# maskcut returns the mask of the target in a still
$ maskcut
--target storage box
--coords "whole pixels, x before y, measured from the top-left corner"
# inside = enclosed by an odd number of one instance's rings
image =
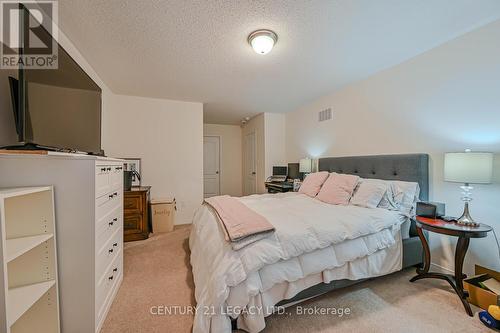
[[[464,289],[468,291],[469,295],[468,299],[469,303],[473,304],[487,311],[489,305],[500,305],[500,296],[490,291],[483,289],[477,284],[490,278],[494,278],[500,281],[500,273],[475,264],[475,271],[476,275],[472,277],[463,280]]]
[[[175,198],[160,198],[156,199],[152,199],[150,203],[151,204],[152,224],[152,232],[155,233],[171,232],[174,229],[175,219],[176,203]]]

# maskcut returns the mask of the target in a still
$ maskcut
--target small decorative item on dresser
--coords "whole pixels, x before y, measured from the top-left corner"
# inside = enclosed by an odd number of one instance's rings
[[[135,178],[137,180],[140,182],[141,181],[141,177],[139,173],[137,171],[133,170],[134,171],[125,171],[123,172],[124,178],[124,191],[130,191]]]
[[[131,177],[132,178],[132,182],[131,186],[141,186],[141,159],[139,158],[122,158],[127,161],[124,164],[124,171],[130,171],[132,173],[128,173]],[[127,188],[126,185],[125,188]],[[124,173],[127,174],[126,172]]]
[[[464,290],[463,279],[467,277],[462,271],[464,259],[470,242],[470,238],[482,238],[486,237],[488,232],[493,231],[490,226],[483,224],[477,224],[477,226],[473,227],[456,223],[450,223],[440,219],[427,218],[416,216],[416,222],[417,232],[422,244],[424,251],[424,268],[417,268],[417,275],[410,280],[412,282],[426,278],[434,278],[447,281],[453,288],[459,297],[468,315],[473,316],[471,308],[467,300],[468,295],[468,291]],[[429,272],[431,262],[429,245],[423,231],[424,230],[450,236],[458,237],[458,240],[455,253],[455,272],[454,276],[439,273]]]

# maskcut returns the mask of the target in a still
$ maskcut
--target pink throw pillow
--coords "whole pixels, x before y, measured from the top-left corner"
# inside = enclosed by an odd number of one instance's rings
[[[311,197],[315,197],[318,193],[320,191],[321,187],[329,175],[329,173],[325,171],[321,171],[323,172],[318,172],[309,174],[305,179],[300,187],[299,191],[297,192],[304,194],[305,194]]]
[[[317,196],[318,199],[326,203],[340,205],[348,205],[350,199],[357,185],[359,180],[358,176],[343,174],[332,173],[325,182]]]

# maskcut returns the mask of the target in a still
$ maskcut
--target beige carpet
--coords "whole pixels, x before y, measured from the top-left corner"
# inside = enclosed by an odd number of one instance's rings
[[[332,314],[322,315],[301,315],[297,307],[287,308],[285,314],[271,316],[267,320],[267,326],[264,332],[435,332],[493,332],[484,327],[477,318],[477,312],[474,318],[467,316],[458,298],[444,281],[423,280],[413,283],[407,282],[414,274],[414,270],[410,269],[327,294],[300,304],[304,308],[316,309],[349,308],[351,314],[340,317]],[[150,315],[150,306],[167,305],[177,305],[181,306],[194,304],[193,285],[189,262],[189,250],[187,242],[189,235],[189,227],[181,227],[171,233],[152,237],[145,241],[127,243],[124,252],[124,280],[103,327],[102,333],[177,332],[190,332],[192,328],[192,314],[167,315]]]

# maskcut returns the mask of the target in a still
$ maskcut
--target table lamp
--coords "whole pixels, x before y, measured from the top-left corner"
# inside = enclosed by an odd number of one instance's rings
[[[493,170],[493,154],[491,153],[472,152],[468,149],[466,152],[456,153],[446,153],[444,163],[444,180],[450,182],[465,183],[461,186],[462,192],[462,199],[464,202],[464,211],[462,215],[456,222],[460,224],[470,226],[476,226],[478,225],[470,215],[469,210],[469,203],[472,199],[471,192],[473,188],[470,184],[487,184],[491,183]]]
[[[303,158],[305,159],[300,159],[299,166],[299,172],[306,174],[311,173],[312,169],[312,160],[308,158]]]

